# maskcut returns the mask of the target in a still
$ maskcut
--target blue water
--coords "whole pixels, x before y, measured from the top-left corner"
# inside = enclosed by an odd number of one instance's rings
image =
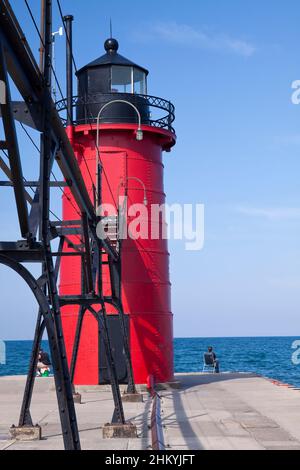
[[[0,363],[0,376],[13,375],[22,375],[27,374],[28,368],[31,352],[32,345],[32,341],[5,341],[6,351],[6,360],[4,365]],[[43,341],[41,346],[43,350],[49,352],[48,341]]]
[[[293,364],[291,356],[294,351],[291,346],[294,340],[300,339],[297,337],[252,337],[244,338],[177,338],[174,340],[175,352],[175,372],[192,372],[202,370],[202,355],[209,345],[213,346],[221,365],[221,371],[234,371],[253,372],[291,384],[300,387],[300,365]],[[27,372],[32,342],[30,341],[6,341],[6,365],[0,365],[0,376],[26,374]],[[49,351],[48,345],[47,341],[43,341],[43,349]]]
[[[213,346],[214,349],[220,362],[220,371],[229,371],[252,372],[290,384],[295,386],[300,387],[300,365],[295,365],[292,361],[292,355],[296,350],[291,348],[293,342],[300,339],[299,337],[240,337],[236,338],[178,338],[174,340],[175,344],[175,368],[176,372],[188,372],[199,371],[199,367],[203,363],[202,358],[203,351],[206,351],[208,346]]]

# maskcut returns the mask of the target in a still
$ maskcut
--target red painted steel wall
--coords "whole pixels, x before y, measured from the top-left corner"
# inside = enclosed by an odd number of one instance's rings
[[[159,383],[173,379],[173,335],[169,272],[169,257],[167,241],[161,238],[157,239],[124,240],[122,248],[122,298],[125,313],[130,315],[130,345],[134,376],[136,383],[146,383],[148,375],[152,374]],[[136,141],[135,134],[136,124],[102,124],[100,128],[100,149],[103,168],[103,203],[116,204],[119,194],[124,195],[124,189],[119,183],[124,180],[128,189],[128,205],[143,202],[144,192],[142,185],[129,177],[136,177],[143,181],[146,187],[148,203],[149,226],[151,222],[151,204],[165,204],[165,197],[163,185],[163,173],[162,152],[175,144],[174,135],[167,131],[143,125],[144,137],[143,141]],[[84,321],[75,376],[75,384],[98,384],[98,354],[97,323],[88,311]],[[78,126],[74,131],[73,147],[83,176],[92,199],[92,184],[90,174],[95,179],[96,157],[96,130],[88,126]],[[62,261],[60,283],[60,293],[65,295],[80,293],[80,257],[64,257]],[[78,307],[67,306],[62,309],[62,317],[68,357],[70,361],[78,312]],[[66,189],[63,199],[63,219],[78,219],[70,191]],[[104,271],[104,295],[110,295],[110,286],[108,272]],[[72,235],[71,240],[78,244],[78,239]],[[108,312],[113,313],[112,307],[107,306]]]

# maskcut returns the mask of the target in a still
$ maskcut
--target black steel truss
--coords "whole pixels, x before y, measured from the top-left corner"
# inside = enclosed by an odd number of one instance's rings
[[[38,354],[43,333],[47,331],[51,355],[64,444],[66,449],[81,449],[73,398],[73,381],[83,319],[86,311],[90,311],[97,321],[99,335],[103,336],[110,375],[115,408],[111,422],[125,423],[125,419],[107,322],[106,304],[113,305],[119,316],[126,360],[128,380],[128,393],[136,393],[121,297],[121,250],[116,250],[109,239],[101,240],[97,237],[96,226],[99,221],[93,203],[90,198],[71,145],[51,97],[52,0],[45,0],[44,23],[43,31],[44,51],[43,72],[39,70],[30,48],[8,1],[0,0],[0,78],[6,85],[6,103],[0,103],[5,139],[0,142],[0,148],[8,150],[9,166],[0,159],[0,167],[9,180],[0,182],[0,186],[13,186],[22,241],[0,242],[0,262],[17,272],[31,289],[37,301],[39,308],[28,374],[18,426],[32,426],[30,407],[35,379]],[[41,134],[40,163],[40,174],[37,182],[25,182],[15,126],[15,120],[19,120],[27,125],[33,125]],[[57,285],[62,256],[81,256],[82,278],[81,292],[73,296],[60,296]],[[51,187],[68,185],[78,207],[79,219],[53,222],[50,217]],[[70,371],[68,367],[61,318],[61,307],[70,304],[78,306],[79,312]],[[24,99],[18,109],[26,109],[31,116],[23,119],[22,114],[12,112],[16,104],[11,100],[8,74]],[[111,297],[104,297],[102,289],[102,259],[104,253],[107,257],[110,273]],[[58,162],[64,181],[55,184],[50,179],[54,161]],[[21,263],[40,263],[42,274],[37,280]],[[31,183],[35,190],[34,198],[30,197],[25,188]],[[60,240],[57,251],[53,251],[51,242],[56,239]],[[73,234],[79,237],[79,244],[70,239]],[[64,251],[66,243],[72,251]],[[73,97],[68,92],[69,100]]]

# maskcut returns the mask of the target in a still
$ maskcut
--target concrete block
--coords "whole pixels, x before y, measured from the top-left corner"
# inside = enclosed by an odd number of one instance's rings
[[[103,430],[103,438],[105,439],[120,438],[137,438],[137,426],[131,423],[121,424],[112,424],[108,423],[104,425]]]
[[[74,403],[79,404],[81,404],[81,394],[77,393],[73,393],[73,399]]]
[[[134,403],[139,402],[139,403],[143,402],[143,395],[139,393],[128,393],[124,392],[122,396],[122,401],[125,402],[132,402]]]
[[[23,441],[32,441],[41,440],[42,435],[42,431],[40,426],[39,425],[33,426],[21,426],[21,427],[13,425],[9,430],[11,438],[12,439]]]

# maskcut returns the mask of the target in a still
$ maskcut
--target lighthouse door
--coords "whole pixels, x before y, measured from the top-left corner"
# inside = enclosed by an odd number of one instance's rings
[[[110,204],[116,209],[118,205],[118,198],[121,185],[127,178],[127,156],[126,152],[111,151],[113,152],[101,152],[100,156],[103,168],[102,179],[102,200],[104,204]],[[107,320],[112,351],[117,371],[117,376],[120,383],[127,383],[127,370],[123,345],[123,338],[121,333],[121,329],[119,317],[114,310],[109,305],[105,305],[108,313]],[[99,354],[99,378],[100,384],[106,384],[110,382],[110,376],[105,352],[105,348],[103,339],[103,335],[100,335]],[[107,265],[103,267],[103,287],[105,296],[110,296],[111,292],[110,277]],[[128,338],[130,333],[129,328],[129,319],[127,314],[124,319]],[[112,245],[115,246],[116,240],[114,236],[111,240]]]
[[[127,369],[125,359],[125,355],[123,345],[123,338],[121,334],[120,323],[119,317],[116,315],[108,315],[107,318],[108,327],[111,344],[112,352],[117,372],[118,381],[121,383],[128,383]],[[100,338],[99,359],[99,374],[100,384],[106,384],[110,383],[110,376],[106,357],[105,352],[105,347],[103,339],[103,334]],[[124,318],[127,332],[128,334],[129,326],[129,319],[127,314]]]

